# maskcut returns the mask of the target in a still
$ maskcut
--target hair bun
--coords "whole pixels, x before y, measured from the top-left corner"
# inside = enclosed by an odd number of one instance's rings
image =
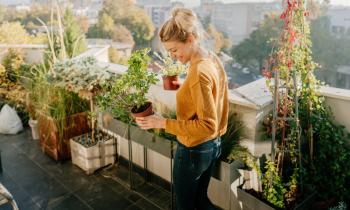
[[[159,32],[162,42],[164,42],[170,40],[177,40],[183,42],[185,42],[190,34],[194,35],[196,37],[194,38],[199,38],[199,31],[200,29],[198,25],[198,20],[196,14],[190,9],[179,7],[177,8],[172,9],[171,14],[171,18],[166,21],[161,28],[160,33]]]
[[[177,16],[181,9],[182,8],[174,8],[172,11],[171,17],[172,16],[174,18]]]

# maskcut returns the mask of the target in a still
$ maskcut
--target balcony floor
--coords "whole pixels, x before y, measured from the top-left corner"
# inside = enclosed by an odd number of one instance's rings
[[[128,182],[128,171],[126,167],[118,165],[100,170],[91,175],[87,175],[80,169],[72,164],[71,161],[57,162],[42,153],[39,145],[39,141],[31,139],[29,128],[17,135],[4,135],[0,134],[0,147],[3,167],[3,171],[0,175],[0,182],[11,192],[18,204],[20,209],[31,210],[55,209],[60,210],[81,210],[94,209],[109,210],[125,209],[132,210],[145,209],[149,210],[156,209],[170,209],[170,192],[156,185],[152,185],[145,183],[141,177],[136,174],[134,178],[136,186],[136,191],[131,191],[126,185]],[[0,206],[0,210],[12,209],[6,205]],[[148,201],[144,198],[147,198],[153,202]]]

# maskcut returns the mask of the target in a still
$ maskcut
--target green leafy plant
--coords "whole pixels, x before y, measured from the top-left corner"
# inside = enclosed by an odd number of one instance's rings
[[[263,193],[264,197],[271,203],[277,207],[282,208],[286,207],[285,206],[284,201],[284,196],[287,192],[280,176],[279,175],[278,168],[277,168],[275,163],[270,161],[267,161],[265,166],[266,172],[265,172],[262,180],[263,184],[265,187]],[[270,186],[268,187],[265,186]]]
[[[76,59],[68,59],[58,62],[53,65],[53,70],[47,73],[47,78],[48,82],[53,85],[71,92],[77,93],[81,98],[86,99],[90,101],[90,109],[89,118],[91,119],[92,137],[92,142],[95,143],[95,123],[96,115],[94,105],[94,96],[101,86],[107,82],[111,79],[111,73],[108,72],[107,67],[103,68],[99,67],[95,58],[91,57],[86,57],[78,60]]]
[[[62,87],[60,87],[50,83],[49,79],[54,72],[54,67],[57,63],[62,62],[68,57],[69,53],[65,45],[66,41],[60,11],[56,3],[56,13],[52,9],[51,14],[51,23],[57,23],[57,26],[48,26],[42,21],[38,19],[46,30],[48,41],[48,49],[44,63],[33,68],[31,72],[31,85],[30,90],[32,94],[31,96],[31,100],[37,112],[53,119],[57,122],[59,136],[61,141],[63,139],[64,129],[67,123],[67,117],[74,114],[88,111],[88,103],[80,98],[77,93],[71,92]],[[52,30],[53,27],[57,27],[57,30]],[[57,21],[53,19],[56,14]]]
[[[155,56],[161,61],[161,63],[155,62],[156,65],[161,69],[163,77],[164,76],[178,76],[185,73],[186,71],[186,65],[181,64],[179,61],[174,61],[168,54],[167,56],[163,58],[162,56],[155,52]]]
[[[129,115],[131,109],[135,109],[136,113],[144,110],[147,100],[146,95],[148,92],[151,84],[155,84],[158,80],[155,74],[147,70],[148,64],[150,60],[149,54],[149,49],[144,49],[133,52],[128,62],[128,69],[126,73],[120,76],[120,78],[116,78],[113,82],[103,85],[101,93],[97,97],[97,102],[99,106],[106,110],[110,110],[116,118],[125,120],[128,123],[131,119]]]
[[[21,51],[17,49],[14,49],[10,48],[4,59],[2,63],[6,71],[6,73],[7,79],[13,83],[16,83],[19,73],[20,68],[23,63],[24,65],[24,60],[23,55]]]
[[[350,168],[349,164],[350,158],[350,149],[348,144],[350,136],[343,126],[336,124],[332,114],[325,102],[325,98],[319,95],[320,83],[315,77],[314,71],[317,66],[312,57],[309,25],[305,20],[309,13],[304,7],[305,0],[287,0],[286,5],[286,10],[282,13],[281,18],[284,22],[284,27],[278,47],[273,52],[269,60],[268,70],[264,72],[265,77],[273,95],[279,95],[275,99],[278,108],[275,113],[276,119],[268,119],[264,124],[269,134],[273,132],[272,123],[276,125],[275,135],[277,146],[273,148],[271,157],[272,161],[267,162],[268,170],[263,176],[264,180],[264,197],[270,202],[281,208],[288,208],[293,206],[302,192],[316,191],[321,200],[330,200],[334,198],[348,201],[350,194],[349,189],[345,186],[350,186]],[[272,82],[273,76],[277,77],[279,75],[279,81]],[[279,90],[279,86],[285,88]],[[277,153],[273,153],[276,148]]]
[[[72,58],[78,55],[83,52],[87,49],[87,45],[85,39],[85,35],[81,30],[73,14],[72,10],[66,8],[63,19],[64,31],[64,43],[67,54],[69,58]]]
[[[238,115],[234,113],[229,113],[227,130],[226,132],[221,138],[222,145],[221,148],[222,149],[220,158],[221,160],[231,162],[238,159],[240,155],[238,154],[238,150],[244,151],[243,147],[239,145],[242,136],[241,136],[243,129],[244,126],[242,121],[240,120]]]
[[[347,206],[345,202],[341,201],[342,202],[339,202],[337,206],[331,208],[328,210],[347,210]]]
[[[101,87],[106,82],[111,79],[111,73],[108,72],[107,67],[103,68],[97,65],[97,60],[93,57],[86,57],[81,59],[67,59],[62,61],[56,62],[53,66],[53,70],[48,73],[47,78],[50,83],[58,87],[64,88],[69,91],[77,93],[82,90],[93,91]]]

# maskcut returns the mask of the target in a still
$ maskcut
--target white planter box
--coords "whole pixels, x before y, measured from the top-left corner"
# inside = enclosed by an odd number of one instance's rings
[[[116,144],[116,139],[110,136],[109,139],[104,141],[98,141],[95,145],[88,147],[84,146],[73,139],[70,139],[71,155],[72,159],[72,163],[76,165],[82,169],[88,174],[92,174],[96,170],[102,167],[106,166],[110,164],[114,164],[115,160],[116,150],[115,146]]]
[[[222,209],[226,210],[235,209],[235,203],[237,206],[238,202],[235,198],[231,193],[231,184],[239,179],[240,175],[238,169],[244,166],[243,162],[237,160],[229,164],[223,161],[218,161],[215,167],[215,169],[210,181],[208,191],[208,195],[210,199],[214,204]]]

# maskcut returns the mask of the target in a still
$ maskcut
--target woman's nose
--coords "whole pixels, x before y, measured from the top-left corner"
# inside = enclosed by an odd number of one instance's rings
[[[176,55],[173,53],[170,54],[172,59],[175,60],[176,60]]]

